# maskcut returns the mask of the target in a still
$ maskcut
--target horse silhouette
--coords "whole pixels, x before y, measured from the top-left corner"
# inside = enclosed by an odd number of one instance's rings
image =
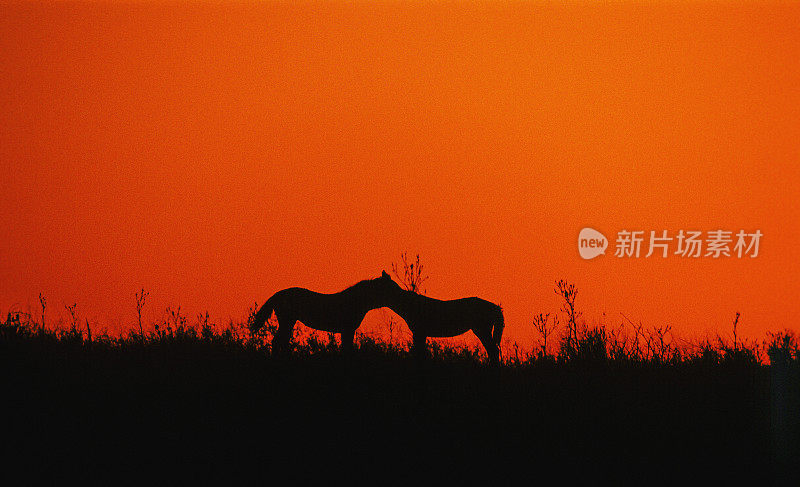
[[[298,321],[311,328],[341,334],[342,350],[347,351],[352,350],[355,331],[359,327],[367,312],[373,309],[387,306],[402,290],[384,270],[380,277],[361,281],[350,287],[337,293],[325,294],[298,287],[288,288],[277,292],[256,312],[250,325],[252,331],[258,331],[275,312],[278,323],[278,329],[273,338],[272,346],[274,351],[281,351],[289,345],[292,337],[292,330]]]
[[[426,352],[426,337],[453,337],[472,330],[484,347],[491,362],[499,362],[500,354],[500,342],[504,326],[504,317],[500,306],[477,297],[471,297],[452,300],[439,300],[404,290],[398,286],[394,290],[393,302],[387,306],[400,316],[405,321],[413,335],[413,347],[416,354],[423,357]]]

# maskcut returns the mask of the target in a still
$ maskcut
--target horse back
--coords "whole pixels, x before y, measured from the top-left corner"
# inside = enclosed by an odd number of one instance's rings
[[[471,321],[476,318],[489,320],[494,318],[501,310],[500,306],[478,297],[470,297],[451,300],[440,300],[419,295],[409,295],[406,302],[398,313],[403,317],[404,314],[413,319],[428,321],[439,321],[466,320]]]
[[[296,312],[302,310],[310,306],[317,307],[324,298],[325,295],[305,288],[297,287],[290,287],[277,292],[270,299],[274,304],[275,311],[283,310],[281,311]]]
[[[362,318],[366,311],[362,310],[361,303],[351,295],[342,292],[336,293],[321,293],[304,288],[292,287],[280,291],[271,298],[275,303],[276,312],[281,312],[299,320],[312,327],[311,323],[321,323],[327,321],[349,321]]]

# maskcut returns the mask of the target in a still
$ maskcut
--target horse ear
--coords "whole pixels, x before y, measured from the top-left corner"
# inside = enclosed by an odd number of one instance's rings
[[[382,276],[380,277],[385,278],[390,278],[389,274],[384,270],[382,272]]]

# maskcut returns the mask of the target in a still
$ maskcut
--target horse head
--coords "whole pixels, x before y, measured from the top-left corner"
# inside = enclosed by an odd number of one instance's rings
[[[401,287],[394,281],[386,271],[383,271],[380,277],[363,281],[366,285],[364,289],[371,297],[376,307],[384,307],[396,302],[403,291]]]

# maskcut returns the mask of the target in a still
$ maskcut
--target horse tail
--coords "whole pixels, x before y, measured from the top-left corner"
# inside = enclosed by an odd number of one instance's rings
[[[503,331],[504,329],[504,319],[502,309],[500,305],[495,305],[496,307],[494,311],[495,315],[493,324],[492,339],[494,343],[499,349]]]
[[[255,333],[263,327],[266,322],[271,316],[277,305],[276,300],[277,302],[278,293],[276,293],[266,301],[264,305],[254,314],[249,324],[250,330]]]

